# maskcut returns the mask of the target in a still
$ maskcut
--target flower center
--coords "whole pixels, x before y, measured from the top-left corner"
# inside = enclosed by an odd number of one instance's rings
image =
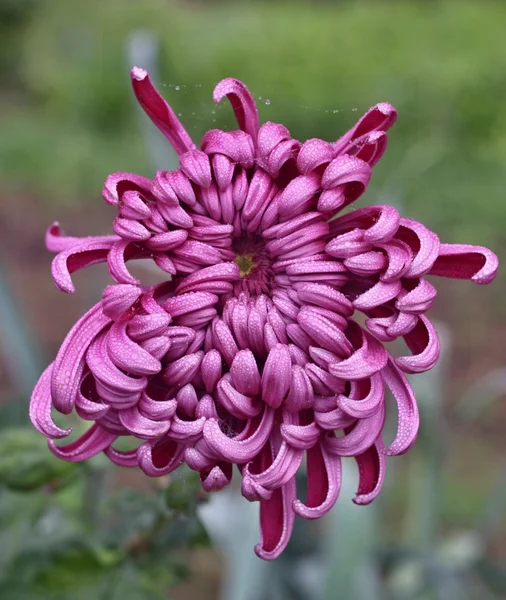
[[[254,256],[250,254],[238,254],[235,259],[235,263],[239,266],[240,270],[240,276],[244,277],[250,274],[255,264]]]
[[[242,236],[234,239],[233,248],[236,255],[234,261],[239,266],[241,279],[237,283],[235,287],[235,294],[246,292],[253,296],[270,292],[272,285],[274,275],[271,266],[271,261],[265,249],[264,243],[261,237],[257,236]]]

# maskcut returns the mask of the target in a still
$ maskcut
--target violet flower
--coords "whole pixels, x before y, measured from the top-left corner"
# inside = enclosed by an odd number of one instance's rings
[[[107,178],[103,191],[104,200],[118,209],[111,236],[80,238],[64,236],[56,223],[47,231],[47,248],[58,253],[51,268],[56,285],[65,292],[74,292],[70,274],[91,264],[107,261],[114,284],[106,288],[101,300],[70,331],[55,360],[42,375],[31,398],[30,415],[35,427],[48,438],[51,451],[63,460],[83,461],[103,451],[115,464],[140,468],[149,476],[163,476],[185,463],[200,473],[203,489],[215,492],[230,483],[234,465],[238,466],[246,499],[260,502],[261,541],[254,551],[263,559],[274,559],[287,547],[295,515],[311,519],[325,515],[336,502],[341,486],[341,457],[354,457],[361,477],[355,503],[368,504],[380,493],[388,456],[405,453],[414,443],[419,423],[416,400],[405,374],[429,370],[440,355],[437,334],[426,314],[437,294],[425,274],[490,283],[497,271],[497,257],[484,247],[444,244],[422,224],[400,216],[394,206],[378,205],[343,213],[366,189],[372,168],[386,149],[387,133],[398,115],[391,105],[383,102],[372,108],[335,144],[314,138],[300,144],[282,124],[268,122],[260,126],[254,100],[245,85],[234,79],[221,80],[214,92],[215,103],[227,96],[239,122],[239,131],[208,130],[199,150],[142,68],[131,69],[133,89],[142,107],[179,153],[180,169],[157,172],[153,180],[130,173],[114,173]],[[130,274],[125,263],[132,258],[153,260],[168,275],[166,283],[147,288]],[[83,436],[65,446],[54,442],[70,434],[52,422],[51,408],[65,414],[75,412],[93,425]],[[385,388],[392,392],[398,408],[398,429],[394,441],[384,446]],[[305,499],[296,499],[296,473],[305,459],[309,492]],[[402,337],[410,353],[393,358],[383,344]],[[113,445],[122,435],[140,439],[138,449],[123,453]],[[365,315],[365,327],[354,317],[357,312]]]

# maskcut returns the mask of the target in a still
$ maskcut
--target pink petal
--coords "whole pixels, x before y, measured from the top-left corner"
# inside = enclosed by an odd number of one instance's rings
[[[147,476],[154,477],[158,477],[166,475],[179,467],[182,463],[184,459],[184,453],[186,446],[175,441],[165,437],[157,440],[152,440],[147,442],[138,448],[137,453],[138,465]]]
[[[340,379],[352,381],[369,377],[381,370],[386,365],[388,358],[388,354],[383,345],[372,336],[357,325],[355,329],[359,330],[358,336],[361,336],[361,345],[350,357],[340,362],[329,364],[329,372]]]
[[[219,82],[215,88],[213,94],[213,99],[215,103],[219,103],[225,96],[229,99],[235,114],[240,129],[246,132],[255,142],[256,140],[259,124],[257,109],[253,98],[247,87],[237,79],[227,78]]]
[[[278,557],[286,547],[290,539],[295,516],[292,506],[296,496],[296,485],[295,476],[291,480],[282,487],[275,490],[270,498],[260,502],[260,521],[261,541],[255,548],[255,553],[261,558],[265,560],[272,560]],[[268,458],[262,461],[262,467],[266,468],[272,459]]]
[[[393,106],[385,102],[377,104],[373,107],[359,120],[355,126],[351,129],[334,144],[334,151],[336,155],[346,151],[347,147],[360,137],[373,132],[380,131],[387,131],[393,124],[397,117],[397,112]]]
[[[134,92],[141,106],[153,122],[167,138],[178,154],[182,154],[187,151],[195,147],[189,135],[180,122],[171,108],[155,89],[146,70],[134,66],[131,70],[131,79]]]
[[[110,205],[117,206],[124,193],[128,191],[135,191],[144,194],[149,194],[151,186],[151,181],[145,177],[131,173],[125,172],[116,172],[111,174],[106,179],[102,191],[102,195],[105,201]]]
[[[498,265],[498,260],[496,255],[487,248],[479,246],[452,244],[441,244],[438,257],[429,272],[429,274],[458,279],[470,279],[474,282],[480,284],[488,284],[494,279],[497,273]]]
[[[341,486],[341,462],[340,457],[329,453],[324,443],[320,443],[315,445],[307,450],[307,472],[308,488],[306,502],[304,503],[297,499],[293,504],[293,510],[299,516],[308,519],[314,519],[319,518],[329,512],[336,502],[338,498]]]
[[[393,442],[382,451],[388,456],[402,454],[408,451],[414,443],[418,431],[419,423],[419,414],[415,396],[407,379],[404,374],[400,371],[391,359],[382,372],[382,376],[386,384],[391,391],[396,401],[398,410],[398,424],[396,437]]]
[[[383,452],[384,444],[381,436],[379,436],[374,445],[360,455],[355,456],[359,471],[359,484],[356,496],[353,500],[354,504],[363,505],[371,503],[379,494],[383,485],[386,469],[386,457]]]
[[[112,326],[109,332],[107,340],[107,346],[112,360],[116,366],[125,371],[137,375],[152,375],[158,373],[161,369],[160,361],[152,356],[140,346],[129,338],[127,333],[128,322],[116,322]]]
[[[77,322],[67,335],[55,359],[51,379],[51,392],[53,404],[58,411],[64,414],[68,414],[72,411],[81,381],[81,377],[84,366],[84,357],[90,345],[95,337],[110,323],[110,319],[103,314],[101,303],[98,303]]]
[[[100,263],[106,261],[110,250],[113,246],[115,237],[110,239],[102,240],[97,241],[92,238],[79,244],[73,245],[59,253],[54,259],[52,263],[52,275],[55,283],[58,288],[67,293],[75,293],[75,288],[71,279],[71,273],[94,264]]]
[[[326,440],[327,447],[329,452],[341,456],[353,456],[365,452],[376,440],[380,434],[384,425],[385,415],[384,407],[381,407],[373,416],[357,421],[356,425],[342,437],[338,438],[332,437],[328,437]]]
[[[204,438],[210,447],[224,460],[239,464],[248,462],[254,458],[260,451],[270,436],[274,419],[274,410],[266,405],[261,417],[256,417],[251,421],[251,425],[248,430],[248,434],[246,438],[239,440],[229,437],[221,430],[219,422],[213,419],[208,419],[204,427]]]
[[[125,284],[123,285],[111,285],[106,287],[102,295],[102,308],[104,315],[113,320],[118,320],[131,308],[140,297],[143,290],[134,285]]]
[[[417,373],[424,372],[432,368],[436,363],[439,357],[440,351],[440,347],[437,333],[433,325],[427,317],[421,315],[418,319],[418,324],[408,334],[404,336],[404,340],[414,355],[397,358],[395,360],[396,365],[403,371],[407,373]]]
[[[350,396],[340,395],[337,400],[338,407],[351,416],[361,419],[370,417],[377,412],[384,401],[384,387],[383,380],[380,373],[375,373],[369,378],[360,381],[353,381],[351,384]]]
[[[270,350],[262,374],[262,397],[263,401],[273,408],[277,408],[281,405],[289,390],[291,379],[291,361],[287,346],[282,344],[276,344],[276,346]]]
[[[75,441],[63,446],[57,446],[52,439],[48,441],[49,448],[54,455],[63,460],[70,462],[77,462],[87,460],[107,448],[117,439],[116,435],[106,431],[96,423],[89,430]]]
[[[72,427],[65,430],[57,426],[53,421],[51,415],[52,402],[51,391],[51,380],[53,368],[53,363],[48,366],[39,379],[32,393],[30,403],[29,414],[31,422],[38,431],[47,437],[53,439],[62,438],[67,436],[72,432]]]
[[[407,277],[417,277],[430,271],[432,267],[439,255],[440,248],[440,244],[438,236],[419,222],[403,218],[397,232],[396,237],[409,245],[413,253],[414,257],[408,270],[405,275]]]

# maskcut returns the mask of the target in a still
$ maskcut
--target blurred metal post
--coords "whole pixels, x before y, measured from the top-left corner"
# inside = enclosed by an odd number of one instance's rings
[[[129,36],[126,47],[126,53],[129,66],[138,66],[146,69],[155,81],[159,79],[159,45],[157,41],[151,33],[147,31],[135,31]],[[147,150],[151,156],[151,163],[156,170],[172,170],[178,168],[178,158],[175,151],[155,127],[139,109],[141,117],[141,129],[144,137]]]
[[[34,341],[30,336],[16,299],[12,295],[6,272],[0,261],[0,343],[1,353],[17,389],[28,401],[32,390],[41,372],[39,365],[38,354]]]

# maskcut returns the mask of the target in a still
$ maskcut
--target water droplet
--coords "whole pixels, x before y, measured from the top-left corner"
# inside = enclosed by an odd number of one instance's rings
[[[331,111],[335,114],[339,112],[338,109],[335,109]]]
[[[261,96],[259,96],[258,99],[261,100],[264,98]]]
[[[176,91],[179,91],[180,90],[180,86],[178,85],[176,85],[175,88]]]
[[[265,102],[266,105],[270,105],[271,104],[271,100],[270,99],[266,99]]]
[[[182,113],[179,112],[178,115],[180,118],[182,115]]]
[[[212,109],[211,114],[215,115],[213,114],[216,114],[216,112],[217,111],[213,110]]]
[[[358,111],[358,108],[352,108],[353,113],[354,112]]]

